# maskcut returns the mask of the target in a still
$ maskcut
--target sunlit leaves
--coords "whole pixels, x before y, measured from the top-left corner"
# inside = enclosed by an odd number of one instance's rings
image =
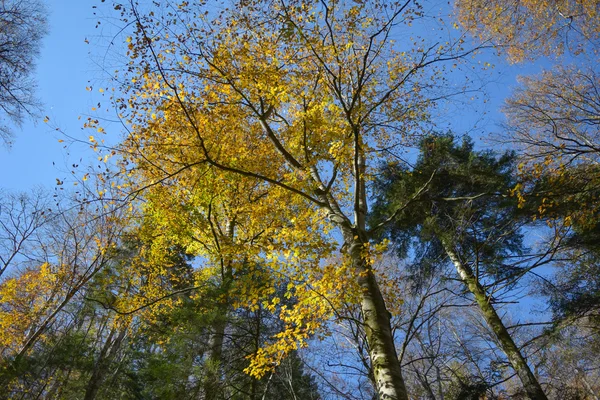
[[[464,27],[474,31],[483,39],[489,39],[506,50],[511,60],[516,62],[532,58],[541,54],[548,55],[559,55],[567,51],[577,54],[584,52],[597,53],[600,36],[600,19],[597,0],[567,0],[563,1],[531,0],[524,1],[510,0],[478,1],[468,0],[459,0],[455,3],[458,10],[460,20]]]
[[[315,332],[320,324],[332,315],[336,302],[339,281],[355,292],[349,301],[354,302],[366,292],[375,298],[381,318],[371,318],[375,352],[391,337],[374,326],[389,318],[373,276],[372,260],[365,223],[367,190],[372,167],[391,153],[382,151],[409,143],[425,129],[433,101],[427,101],[425,92],[441,85],[434,65],[447,59],[456,60],[465,54],[460,42],[427,46],[424,40],[396,42],[396,36],[423,12],[411,2],[330,2],[253,0],[237,2],[226,10],[211,10],[183,2],[178,9],[121,10],[135,21],[135,30],[126,34],[129,68],[120,78],[124,98],[115,100],[130,130],[119,148],[121,173],[128,181],[128,190],[143,192],[147,222],[154,226],[154,243],[175,243],[203,260],[200,269],[214,271],[213,278],[205,277],[228,296],[240,296],[235,305],[277,307],[270,291],[254,287],[242,277],[252,275],[251,267],[268,271],[273,287],[286,280],[299,287],[288,290],[297,303],[279,316],[288,324],[284,332],[262,351],[264,360],[255,366],[277,363],[282,356]],[[343,242],[355,249],[351,260],[322,272],[323,261]],[[321,291],[332,296],[326,303],[309,294]],[[341,229],[343,237],[330,235],[332,228]],[[397,360],[392,360],[398,378],[401,382]],[[358,281],[371,285],[358,290]]]
[[[28,333],[44,316],[46,311],[51,308],[57,295],[56,291],[57,275],[50,265],[44,264],[38,268],[25,271],[17,277],[5,280],[0,286],[0,330],[0,345],[10,352],[17,353],[25,341]]]

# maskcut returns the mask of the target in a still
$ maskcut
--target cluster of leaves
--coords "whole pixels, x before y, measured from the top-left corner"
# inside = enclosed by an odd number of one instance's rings
[[[507,153],[498,158],[492,151],[476,152],[472,141],[466,137],[457,145],[452,134],[428,137],[421,142],[419,159],[410,169],[398,164],[386,164],[374,186],[378,197],[372,212],[372,225],[378,225],[383,218],[413,193],[421,193],[402,207],[391,226],[383,232],[392,241],[399,256],[406,257],[410,251],[414,251],[416,275],[426,279],[437,271],[431,269],[440,267],[439,260],[445,253],[443,241],[457,247],[468,258],[477,259],[496,279],[512,272],[505,266],[507,258],[519,256],[522,252],[522,238],[519,227],[522,222],[516,212],[517,204],[514,197],[510,196],[510,191],[515,185],[514,169],[515,153]]]
[[[469,398],[500,395],[546,399],[548,395],[589,395],[598,385],[585,379],[596,375],[584,372],[575,380],[555,379],[552,362],[568,356],[546,332],[524,332],[528,324],[512,324],[496,309],[526,284],[522,277],[551,262],[565,272],[544,286],[554,307],[557,330],[566,324],[578,333],[598,327],[598,131],[598,75],[593,68],[560,67],[528,79],[506,104],[511,138],[525,148],[515,175],[516,153],[479,152],[468,137],[458,143],[452,135],[426,135],[438,100],[447,98],[443,62],[457,63],[474,52],[460,35],[396,41],[425,16],[422,6],[412,1],[308,1],[240,0],[223,9],[200,3],[160,2],[113,4],[122,19],[127,64],[115,77],[121,85],[111,99],[129,132],[116,147],[106,148],[103,140],[90,136],[91,146],[105,163],[113,156],[116,172],[108,166],[96,176],[98,209],[91,211],[88,197],[79,203],[79,212],[38,213],[24,219],[0,218],[3,228],[14,232],[2,237],[1,273],[10,272],[0,284],[1,382],[11,396],[26,398],[288,398],[319,399],[327,386],[339,397],[359,397],[336,378],[328,359],[317,372],[320,384],[304,370],[303,349],[317,337],[336,349],[336,331],[357,348],[353,357],[342,358],[336,367],[357,372],[369,388],[359,394],[406,400],[412,392],[424,398]],[[513,62],[551,53],[596,54],[598,8],[596,2],[482,1],[456,1],[462,25],[506,49]],[[539,227],[538,220],[555,229],[541,249],[524,247],[524,235]],[[53,221],[61,221],[31,253],[22,246],[38,228]],[[414,164],[398,160],[398,149],[419,142],[419,156]],[[399,262],[409,263],[408,274],[384,261],[389,242]],[[85,126],[106,134],[98,119],[90,118]],[[24,57],[22,72],[30,70],[31,60]],[[570,32],[582,35],[571,42]]]

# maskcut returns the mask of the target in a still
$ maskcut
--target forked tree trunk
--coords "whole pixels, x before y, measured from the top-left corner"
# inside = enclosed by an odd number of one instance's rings
[[[366,173],[366,167],[360,129],[358,125],[352,124],[354,133],[354,163],[353,167],[355,177],[354,224],[346,217],[333,197],[327,193],[328,189],[321,183],[318,172],[314,172],[315,182],[320,184],[323,202],[328,205],[327,209],[330,219],[341,231],[351,259],[354,272],[361,289],[361,311],[375,384],[379,400],[409,400],[401,372],[401,366],[396,350],[391,327],[391,315],[388,310],[378,284],[372,267],[366,258],[365,243],[369,243],[366,227],[367,205],[367,192],[364,177]]]
[[[529,367],[519,348],[516,345],[496,311],[483,287],[473,272],[470,266],[462,262],[452,247],[448,243],[443,241],[444,248],[448,256],[454,265],[459,275],[470,291],[474,296],[477,303],[488,325],[495,335],[503,351],[506,355],[511,365],[519,377],[528,396],[534,400],[548,400],[539,382]]]
[[[372,267],[366,259],[365,248],[364,244],[369,242],[366,227],[366,216],[367,212],[366,191],[364,180],[359,178],[365,174],[365,162],[358,143],[355,152],[355,175],[358,179],[355,183],[355,196],[354,224],[346,217],[335,200],[321,183],[321,200],[328,206],[324,208],[328,213],[330,220],[341,230],[345,246],[351,259],[354,273],[361,289],[361,309],[363,321],[375,385],[380,400],[409,400],[401,372],[401,366],[396,350],[391,327],[391,315],[387,309],[384,299],[380,290]],[[315,182],[321,182],[318,173],[314,172]],[[361,136],[356,132],[357,137]]]

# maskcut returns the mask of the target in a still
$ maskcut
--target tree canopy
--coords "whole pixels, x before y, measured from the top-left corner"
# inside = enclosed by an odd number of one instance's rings
[[[53,196],[40,192],[2,196],[0,202],[0,382],[9,398],[86,399],[465,399],[472,398],[593,399],[600,386],[597,333],[598,321],[598,254],[597,75],[595,65],[581,66],[580,58],[596,58],[597,6],[593,2],[461,1],[440,7],[408,0],[233,0],[223,3],[156,0],[152,2],[116,1],[105,7],[118,31],[110,40],[108,55],[115,54],[119,64],[100,91],[113,106],[123,135],[118,141],[107,118],[94,115],[85,120],[86,143],[95,153],[93,162],[68,194],[61,179]],[[524,77],[506,102],[505,134],[492,136],[506,147],[499,149],[442,127],[438,115],[452,100],[470,97],[475,75],[490,68],[488,47],[507,55],[510,61],[525,63],[552,54],[556,65],[536,76]],[[37,48],[32,42],[23,65],[28,72]],[[560,57],[575,59],[569,67]]]

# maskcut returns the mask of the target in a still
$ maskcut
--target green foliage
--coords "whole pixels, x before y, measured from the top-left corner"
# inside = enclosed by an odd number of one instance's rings
[[[506,267],[505,259],[521,253],[522,249],[522,236],[519,232],[519,220],[516,200],[509,195],[516,182],[513,174],[515,155],[509,152],[499,156],[490,151],[475,151],[473,142],[465,136],[459,143],[451,134],[426,137],[421,143],[419,156],[412,169],[398,164],[384,165],[373,189],[377,198],[371,217],[371,225],[375,226],[397,210],[402,209],[387,228],[378,233],[389,238],[400,256],[405,257],[412,251],[416,257],[419,273],[428,276],[440,265],[440,259],[446,257],[441,243],[442,239],[461,249],[461,254],[480,261],[486,268],[488,273],[499,276],[513,271]]]

